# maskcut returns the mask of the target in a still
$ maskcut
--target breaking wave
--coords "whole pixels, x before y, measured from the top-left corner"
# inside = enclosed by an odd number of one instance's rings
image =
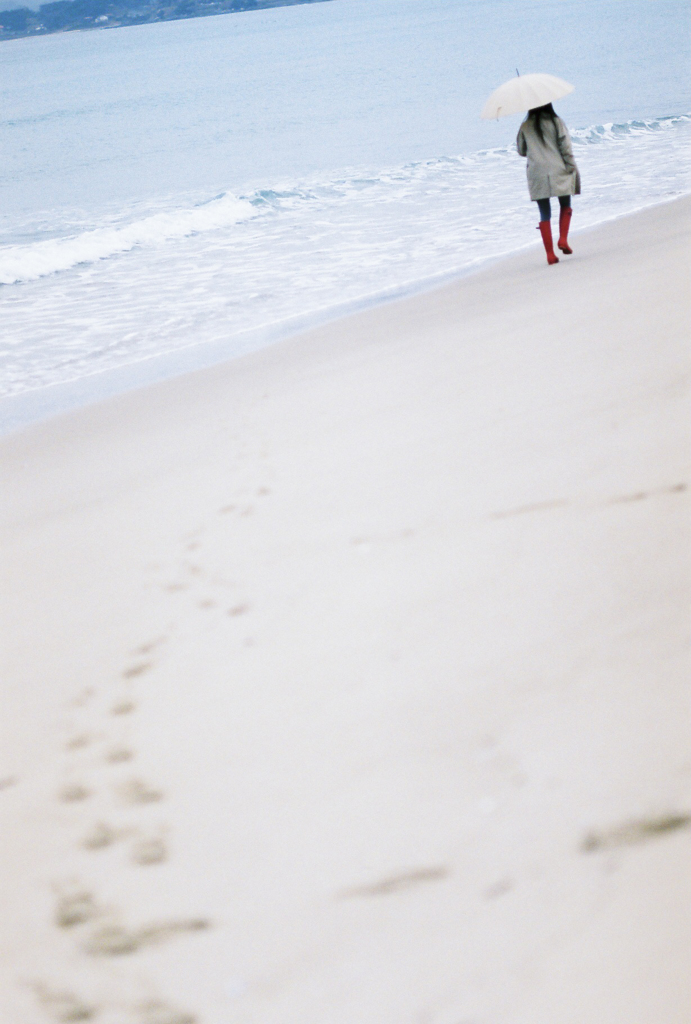
[[[42,240],[24,245],[11,245],[0,248],[0,284],[12,284],[30,281],[84,264],[92,263],[145,246],[152,247],[200,233],[231,227],[256,215],[256,209],[248,201],[226,194],[209,202],[187,209],[157,213],[137,221],[120,226],[99,227],[78,234]]]
[[[582,145],[622,141],[645,138],[675,131],[680,128],[688,127],[691,122],[691,114],[681,114],[660,117],[646,120],[632,120],[622,123],[609,123],[601,125],[595,125],[580,129],[569,129],[574,143]]]

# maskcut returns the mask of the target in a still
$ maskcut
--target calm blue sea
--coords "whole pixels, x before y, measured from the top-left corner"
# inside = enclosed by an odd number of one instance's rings
[[[551,71],[575,84],[576,91],[556,106],[572,130],[584,193],[575,203],[574,228],[590,225],[691,191],[691,5],[682,0],[329,0],[322,3],[104,31],[64,34],[0,43],[0,396],[0,418],[4,427],[108,392],[250,350],[320,319],[460,273],[535,241],[536,210],[528,200],[524,164],[513,148],[520,117],[484,123],[478,113],[489,92],[518,71]]]

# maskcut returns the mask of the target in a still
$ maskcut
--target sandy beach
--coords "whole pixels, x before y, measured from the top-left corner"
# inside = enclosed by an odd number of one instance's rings
[[[687,1024],[689,927],[688,530],[689,199],[682,198],[573,236],[574,255],[549,268],[537,246],[441,289],[359,313],[245,357],[65,414],[0,440],[2,503],[0,862],[4,888],[0,949],[0,1020],[5,1024],[83,1021],[123,1024]]]

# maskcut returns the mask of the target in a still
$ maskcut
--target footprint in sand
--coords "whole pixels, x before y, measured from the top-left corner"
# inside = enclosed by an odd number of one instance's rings
[[[156,945],[169,940],[178,935],[205,930],[210,926],[208,921],[201,919],[192,919],[154,924],[137,929],[129,929],[118,924],[110,924],[99,927],[90,936],[83,947],[85,952],[92,956],[101,957],[116,957],[135,953],[144,946]]]
[[[508,893],[516,886],[512,879],[507,877],[500,880],[486,889],[483,895],[486,900],[494,900]]]
[[[183,535],[180,539],[181,544],[199,546],[202,537],[205,531],[205,527],[202,526]]]
[[[136,709],[136,705],[130,698],[123,698],[116,702],[111,709],[111,714],[116,715],[124,715],[132,713]]]
[[[41,983],[37,983],[33,987],[42,1008],[48,1012],[54,1020],[62,1024],[72,1024],[72,1022],[90,1021],[96,1017],[97,1011],[96,1007],[88,1005],[70,992],[53,990]]]
[[[131,749],[124,747],[113,747],[105,754],[105,759],[108,763],[117,764],[129,761],[133,759],[134,753]]]
[[[55,921],[58,927],[67,929],[83,924],[97,917],[100,912],[92,893],[86,890],[75,889],[69,892],[59,895],[55,911]]]
[[[86,787],[79,783],[71,783],[63,787],[59,793],[59,799],[63,802],[69,803],[78,802],[88,799],[91,795],[91,791]]]
[[[159,1002],[151,1002],[142,1005],[138,1008],[139,1018],[138,1024],[196,1024],[197,1018],[193,1015],[189,1013],[171,1008],[170,1006]]]
[[[151,837],[142,837],[135,841],[132,849],[131,858],[134,863],[141,866],[146,866],[164,863],[168,857],[167,847],[163,836],[159,835]]]
[[[104,849],[112,845],[127,834],[127,830],[117,829],[105,823],[99,822],[93,826],[90,832],[86,835],[81,844],[83,848],[92,851]]]
[[[241,507],[235,504],[232,504],[221,507],[219,510],[219,514],[228,514],[236,512],[242,517],[247,517],[253,515],[255,511],[255,507],[251,505],[245,505]]]
[[[154,640],[145,643],[134,649],[131,653],[133,657],[142,656],[148,654],[166,642],[166,636],[161,636]]]
[[[84,707],[95,695],[95,691],[93,687],[88,687],[83,690],[74,698],[70,702],[70,706],[75,707]]]
[[[149,671],[153,668],[153,662],[150,661],[146,662],[142,662],[129,667],[122,672],[122,676],[127,679],[135,678]]]
[[[90,734],[85,733],[83,734],[75,735],[66,742],[65,747],[66,751],[74,751],[86,748],[91,743],[93,738]]]
[[[616,847],[633,845],[647,841],[691,826],[691,813],[682,812],[663,815],[659,817],[631,821],[600,832],[591,832],[586,836],[581,845],[582,851],[587,853]]]
[[[129,805],[145,804],[157,802],[163,799],[163,793],[149,786],[139,779],[131,779],[119,785],[116,790],[119,797],[122,802]]]
[[[648,498],[668,494],[684,493],[687,489],[686,483],[677,483],[677,484],[665,486],[647,491],[640,491],[616,497],[610,499],[609,504],[616,504],[636,502],[648,499]]]
[[[130,932],[123,928],[115,925],[107,925],[101,927],[92,934],[83,947],[85,952],[94,956],[117,956],[131,954],[137,951],[140,945],[137,939],[136,933]]]
[[[343,898],[378,896],[387,895],[411,888],[423,883],[433,882],[447,878],[450,873],[450,869],[442,865],[430,867],[421,868],[379,880],[372,883],[342,891],[339,895]]]

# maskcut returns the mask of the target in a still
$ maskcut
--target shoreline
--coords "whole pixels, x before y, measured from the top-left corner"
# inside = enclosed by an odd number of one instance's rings
[[[99,1024],[217,1024],[380,1024],[509,1021],[513,1024],[686,1024],[691,1001],[686,963],[690,934],[687,566],[689,475],[688,410],[691,200],[686,198],[574,235],[575,254],[552,268],[532,249],[439,289],[364,310],[240,358],[79,408],[0,439],[2,475],[0,629],[0,872],[10,880],[0,927],[0,1018],[10,1021],[98,1020]]]
[[[63,35],[72,31],[87,32],[123,28],[132,28],[172,21],[237,14],[253,13],[263,10],[273,10],[279,7],[294,6],[322,2],[329,2],[329,0],[258,0],[259,7],[229,7],[223,9],[223,0],[214,0],[217,9],[209,10],[210,4],[192,14],[165,15],[163,7],[156,10],[153,4],[149,5],[149,17],[140,12],[132,18],[124,4],[120,13],[112,13],[105,19],[113,23],[105,24],[95,24],[93,14],[80,22],[78,13],[75,20],[71,21],[68,12],[61,12],[66,22],[59,26],[47,29],[40,22],[40,8],[6,8],[7,13],[15,15],[24,15],[25,27],[23,31],[2,30],[0,25],[0,42],[8,42],[20,39],[41,38],[50,35]],[[29,15],[23,14],[29,9]]]
[[[0,397],[0,437],[8,436],[29,426],[68,413],[74,409],[93,405],[125,392],[142,389],[161,382],[242,358],[252,353],[299,337],[303,334],[364,311],[431,292],[489,269],[497,264],[542,246],[540,242],[530,241],[519,247],[490,257],[483,257],[461,269],[437,274],[358,298],[343,304],[337,304],[296,315],[285,320],[259,326],[232,336],[228,341],[193,344],[74,379]],[[688,199],[685,195],[656,201],[631,212],[619,214],[571,232],[573,238],[651,209]]]

